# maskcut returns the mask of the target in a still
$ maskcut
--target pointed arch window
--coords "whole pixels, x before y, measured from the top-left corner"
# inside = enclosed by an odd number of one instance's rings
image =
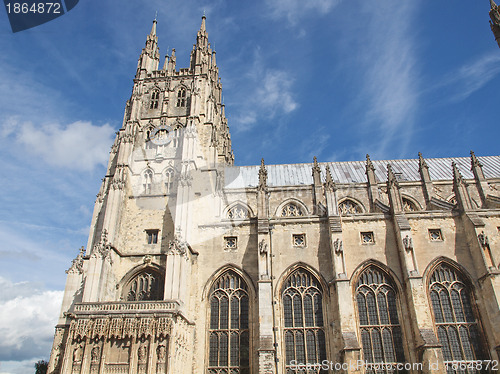
[[[175,173],[173,168],[168,168],[165,172],[165,185],[166,193],[169,194],[173,193],[174,179]]]
[[[405,198],[403,196],[402,200],[403,206],[403,210],[406,212],[413,212],[418,210],[418,209],[415,203],[410,200],[411,199]]]
[[[459,271],[442,262],[434,271],[430,277],[429,290],[438,338],[441,345],[445,362],[482,360],[487,358],[484,347],[482,333],[479,325],[477,313],[473,306],[473,298],[471,290],[464,276]],[[448,373],[458,372],[449,364]]]
[[[230,219],[245,219],[249,217],[249,213],[247,208],[240,204],[237,204],[228,210],[227,214],[227,218]]]
[[[128,285],[125,292],[126,301],[144,301],[163,300],[164,289],[163,276],[157,271],[151,268],[143,271],[136,275]]]
[[[287,203],[283,208],[281,212],[281,216],[284,217],[297,217],[304,216],[304,214],[303,210],[298,204],[292,203]]]
[[[249,302],[248,287],[243,279],[233,271],[227,271],[215,281],[210,291],[209,301],[210,305],[209,346],[208,374],[215,374],[224,373],[231,374],[250,374],[249,309]]]
[[[350,199],[345,199],[339,204],[338,209],[341,216],[347,216],[361,213],[362,211],[361,207],[357,203]]]
[[[321,286],[315,277],[304,269],[296,269],[285,281],[282,292],[283,317],[285,352],[286,361],[285,362],[287,373],[298,373],[303,371],[293,370],[293,361],[300,363],[320,363],[326,359],[326,348],[323,315],[323,294]],[[318,368],[307,373],[319,373],[321,368]]]
[[[152,171],[148,169],[143,174],[143,190],[144,194],[151,194],[152,190],[153,171],[152,173]]]
[[[396,288],[390,278],[383,272],[374,266],[370,266],[362,272],[356,285],[355,291],[364,360],[367,363],[405,363],[404,347],[401,328],[399,320],[396,295]],[[368,369],[366,373],[373,373],[376,371]]]
[[[186,105],[186,90],[185,88],[181,88],[180,90],[179,88],[177,95],[177,99],[176,106],[179,107],[185,107]]]
[[[153,91],[151,95],[150,108],[151,109],[157,109],[159,105],[159,101],[160,91],[156,89],[154,90]]]

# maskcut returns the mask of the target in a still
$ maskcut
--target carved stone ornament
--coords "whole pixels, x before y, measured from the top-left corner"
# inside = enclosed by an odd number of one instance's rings
[[[92,252],[92,256],[95,257],[99,256],[103,258],[108,258],[108,256],[111,263],[112,263],[111,257],[110,254],[111,250],[113,247],[109,241],[108,243],[107,236],[108,235],[106,229],[104,229],[101,236],[99,243],[95,244]]]
[[[85,252],[85,250],[83,246],[80,249],[78,254],[76,258],[72,260],[72,263],[70,267],[66,272],[67,274],[72,273],[77,273],[82,274],[83,272],[83,259]]]
[[[174,238],[174,239],[169,242],[169,246],[167,254],[172,254],[187,255],[187,253],[188,247],[186,242],[180,240],[180,239],[176,234]]]
[[[259,191],[263,191],[267,190],[267,174],[268,176],[267,170],[265,166],[264,160],[262,157],[261,161],[261,165],[259,171],[259,182],[258,189]]]
[[[268,252],[268,246],[264,239],[262,239],[259,243],[259,253],[262,254],[267,254]]]
[[[165,361],[166,353],[166,349],[164,345],[159,345],[157,348],[157,358],[159,362],[163,362]]]
[[[150,265],[152,262],[152,256],[150,255],[145,255],[143,258],[143,263],[147,265]]]
[[[407,234],[405,238],[403,238],[403,244],[406,251],[410,251],[413,250],[413,245],[412,238],[408,236]]]
[[[92,362],[96,362],[99,361],[100,357],[100,348],[99,346],[95,346],[92,348],[91,355],[91,360]]]
[[[73,361],[76,362],[80,362],[82,361],[83,353],[83,348],[81,344],[74,349],[73,356]]]
[[[146,346],[142,344],[138,349],[138,358],[139,362],[144,362],[146,360],[147,356],[147,351]]]
[[[334,250],[336,254],[344,253],[343,252],[343,242],[338,237],[334,242]]]
[[[484,231],[482,231],[479,235],[478,233],[478,238],[479,242],[483,248],[489,248],[489,238],[484,233]]]

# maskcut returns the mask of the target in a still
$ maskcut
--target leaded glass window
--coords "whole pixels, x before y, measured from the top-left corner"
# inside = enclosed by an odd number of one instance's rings
[[[151,194],[152,190],[152,185],[153,173],[152,171],[148,169],[143,174],[143,183],[144,193],[147,194]]]
[[[159,104],[159,98],[160,92],[157,90],[155,90],[152,92],[150,104],[150,109],[157,109]]]
[[[408,199],[403,197],[402,200],[403,206],[403,210],[406,212],[411,212],[416,211],[418,210],[416,206],[412,201]]]
[[[165,172],[165,189],[167,194],[173,193],[174,177],[175,173],[173,168],[168,168]]]
[[[304,213],[300,206],[296,204],[292,203],[287,203],[283,208],[281,214],[282,217],[293,217],[304,216]]]
[[[374,266],[370,266],[362,272],[356,286],[356,298],[364,360],[368,364],[382,363],[389,364],[404,363],[405,359],[402,332],[399,320],[396,296],[396,289],[391,279],[383,272]],[[389,370],[374,370],[368,366],[366,373],[370,373],[389,372]]]
[[[441,345],[445,363],[450,363],[447,369],[448,373],[475,373],[480,371],[469,368],[465,370],[453,370],[452,361],[470,361],[487,359],[482,341],[482,334],[474,308],[472,294],[463,276],[457,271],[443,262],[435,269],[430,278],[429,291],[439,341]]]
[[[341,202],[338,207],[339,212],[341,216],[347,216],[361,213],[362,211],[359,205],[353,201],[349,199],[346,199]]]
[[[208,374],[250,374],[249,329],[249,298],[247,285],[241,277],[233,271],[227,271],[217,279],[211,289],[209,300],[210,306],[209,347]]]
[[[292,370],[294,361],[299,364],[311,364],[320,363],[326,359],[326,348],[323,315],[323,295],[321,287],[317,279],[304,269],[298,269],[291,274],[285,281],[282,293],[283,309],[284,314],[283,318],[286,365],[286,373],[305,373],[305,370]],[[307,371],[307,373],[318,373],[322,372],[318,366],[316,369]]]
[[[134,277],[132,281],[129,283],[126,294],[126,301],[144,301],[163,300],[164,288],[163,276],[158,272],[152,269],[146,269]]]
[[[245,219],[249,217],[249,213],[247,208],[240,204],[237,204],[228,210],[227,215],[228,219]]]
[[[186,105],[186,89],[184,88],[180,88],[177,94],[177,99],[176,106],[179,107],[185,107]]]

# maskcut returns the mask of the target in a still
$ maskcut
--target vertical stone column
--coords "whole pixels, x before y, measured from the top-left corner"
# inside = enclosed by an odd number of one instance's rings
[[[259,334],[258,347],[259,365],[258,374],[272,374],[276,373],[276,350],[273,329],[275,325],[274,317],[273,298],[272,254],[272,238],[269,226],[268,203],[267,176],[267,171],[262,158],[259,173],[258,200],[257,208],[258,228],[258,267],[259,271],[258,290]]]
[[[356,319],[350,283],[347,274],[345,259],[345,249],[343,241],[341,218],[338,211],[338,207],[336,195],[336,187],[331,174],[328,164],[326,170],[326,180],[324,186],[324,193],[326,204],[326,213],[328,217],[328,227],[330,247],[333,264],[333,270],[335,286],[335,291],[331,290],[331,298],[337,311],[339,318],[338,324],[341,335],[341,356],[340,358],[343,363],[354,363],[347,370],[348,373],[358,373],[355,363],[360,359],[361,348],[358,341],[356,331]],[[330,326],[325,326],[326,330]]]
[[[369,155],[367,153],[366,158],[366,170],[365,172],[367,176],[368,194],[370,202],[370,212],[376,212],[377,210],[376,202],[378,199],[378,184],[377,179],[375,175],[375,169]]]
[[[453,162],[453,185],[458,206],[460,211],[467,242],[481,286],[481,288],[477,290],[483,301],[480,306],[483,317],[487,315],[488,317],[484,324],[488,329],[487,337],[490,348],[500,346],[500,272],[497,266],[497,260],[492,253],[489,245],[488,232],[485,233],[485,224],[475,211],[473,206],[467,189],[467,185],[458,169],[457,165]],[[474,157],[472,157],[473,171],[475,166],[475,175],[483,172],[479,170],[479,165],[474,166]],[[480,175],[477,175],[476,180],[480,179]]]
[[[441,348],[433,329],[433,322],[426,292],[426,288],[418,269],[418,265],[414,253],[413,242],[410,224],[404,213],[402,199],[399,184],[389,163],[387,167],[388,171],[387,191],[389,199],[398,252],[403,275],[403,280],[407,291],[400,297],[406,297],[406,302],[411,318],[411,326],[418,355],[417,360],[422,363],[423,367],[422,373],[433,373],[446,374]]]
[[[434,194],[432,181],[430,177],[429,168],[424,158],[423,157],[421,152],[418,153],[419,159],[419,172],[421,177],[421,181],[422,185],[427,209],[431,209],[431,201],[433,198]]]

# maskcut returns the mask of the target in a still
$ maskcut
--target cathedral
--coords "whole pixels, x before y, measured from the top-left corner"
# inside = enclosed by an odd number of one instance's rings
[[[187,67],[178,69],[174,49],[160,69],[155,20],[139,59],[130,99],[126,103],[123,122],[112,147],[106,174],[96,199],[88,242],[69,266],[61,312],[55,332],[48,372],[55,374],[181,374],[390,373],[460,373],[493,372],[499,369],[500,331],[500,156],[477,156],[450,158],[426,158],[420,153],[416,159],[350,161],[295,164],[235,166],[215,51],[210,47],[204,16]]]

